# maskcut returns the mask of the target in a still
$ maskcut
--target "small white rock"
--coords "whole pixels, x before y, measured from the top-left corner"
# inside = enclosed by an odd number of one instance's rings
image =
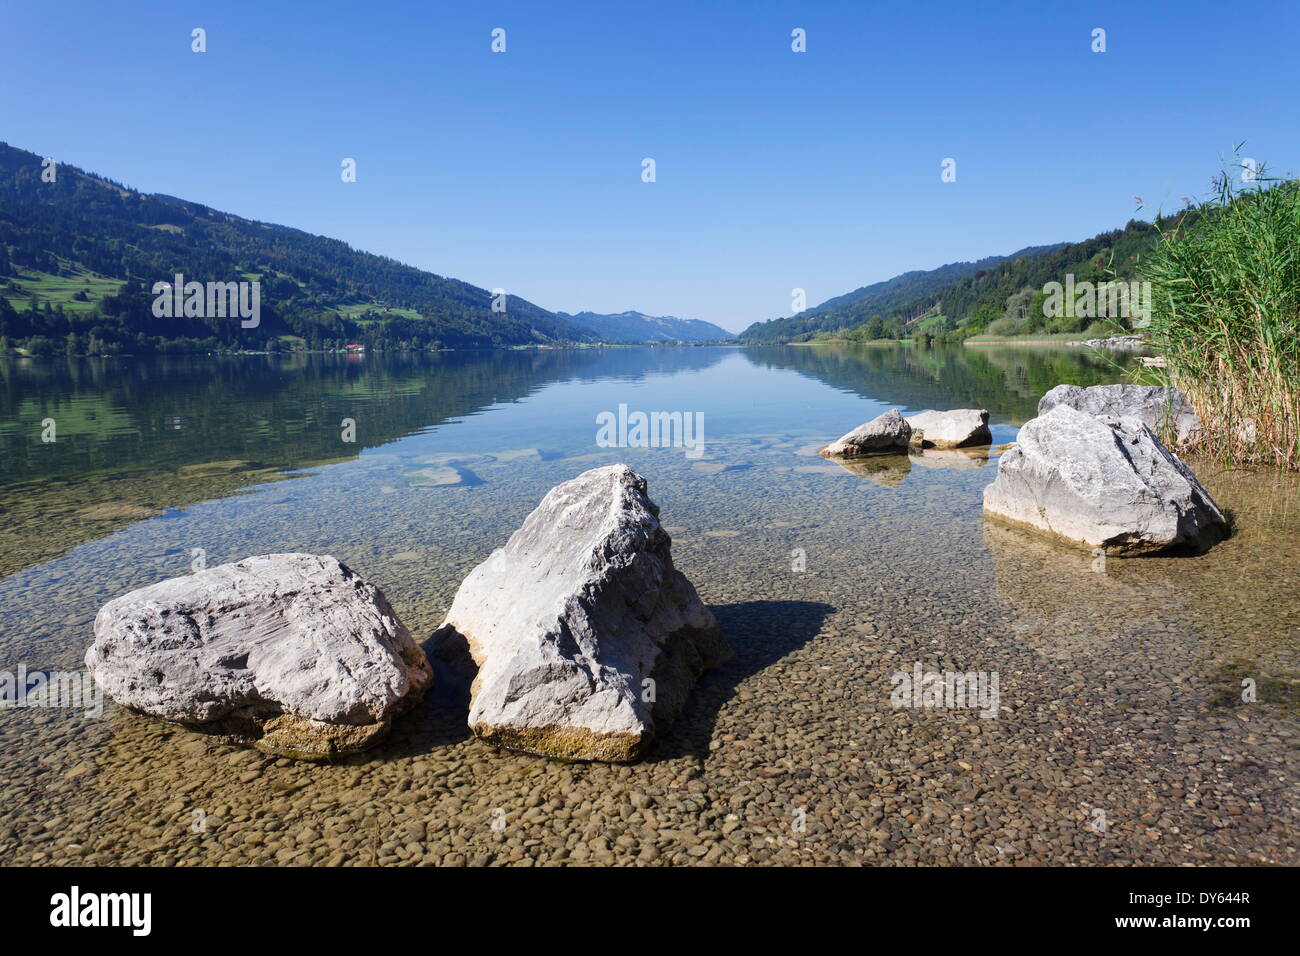
[[[907,417],[906,420],[912,429],[911,441],[926,447],[945,449],[992,444],[991,432],[988,426],[989,412],[983,409],[956,409],[944,411],[930,411]]]
[[[846,434],[836,441],[820,449],[819,455],[829,458],[851,458],[873,454],[905,452],[909,444],[912,428],[896,409],[892,409]]]

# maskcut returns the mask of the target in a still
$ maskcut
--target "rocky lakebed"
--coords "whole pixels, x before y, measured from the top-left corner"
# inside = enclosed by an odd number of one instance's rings
[[[1295,864],[1297,579],[1300,542],[1297,476],[1235,469],[1167,450],[1195,438],[1195,416],[1168,394],[1109,386],[1051,392],[1014,443],[999,442],[984,409],[879,415],[830,443],[808,430],[714,438],[703,460],[652,449],[559,455],[540,449],[402,454],[400,445],[173,516],[154,516],[0,583],[5,656],[71,670],[83,660],[112,700],[101,718],[49,708],[10,709],[0,721],[0,850],[8,863],[189,865],[770,864]],[[177,541],[192,540],[228,560],[187,574]],[[255,526],[259,552],[240,555]]]

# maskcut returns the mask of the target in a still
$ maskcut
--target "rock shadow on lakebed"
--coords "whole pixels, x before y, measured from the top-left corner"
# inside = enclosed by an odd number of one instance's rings
[[[741,683],[812,641],[821,631],[825,620],[837,610],[830,604],[808,601],[753,601],[726,605],[709,605],[733,654],[725,662],[703,674],[673,726],[661,734],[643,760],[653,762],[689,756],[705,759],[709,756],[712,736],[719,711],[735,694]]]
[[[383,765],[393,761],[440,757],[450,748],[470,740],[473,736],[466,721],[473,674],[457,670],[432,652],[430,643],[426,641],[422,646],[430,660],[434,674],[433,681],[423,699],[410,709],[394,718],[389,734],[375,746],[362,752],[343,755],[326,763],[355,765]]]
[[[471,686],[476,670],[466,648],[452,648],[436,642],[429,634],[420,644],[432,667],[433,679],[428,691],[419,705],[395,719],[390,737],[372,752],[385,760],[399,758],[435,755],[444,748],[465,742],[473,736],[467,722]]]

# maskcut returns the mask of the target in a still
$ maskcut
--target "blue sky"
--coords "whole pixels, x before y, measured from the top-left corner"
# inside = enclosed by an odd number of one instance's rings
[[[1293,3],[656,3],[178,2],[7,3],[0,40],[0,139],[149,191],[173,194],[248,217],[291,225],[566,312],[632,310],[708,319],[731,329],[791,312],[791,289],[805,288],[809,305],[900,272],[1096,234],[1131,218],[1139,194],[1149,211],[1200,194],[1234,144],[1279,172],[1300,172],[1300,5]],[[340,180],[342,158],[357,159],[357,183]],[[207,30],[207,53],[190,52],[194,27]],[[1091,53],[1091,30],[1106,29],[1107,52]],[[491,30],[506,29],[506,53],[491,53]],[[792,53],[790,32],[806,29],[807,53]],[[940,163],[955,158],[957,182],[941,183]],[[656,159],[657,182],[640,180],[644,157]]]

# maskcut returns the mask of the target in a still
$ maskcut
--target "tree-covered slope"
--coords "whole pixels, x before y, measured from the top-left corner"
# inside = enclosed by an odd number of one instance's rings
[[[959,329],[968,332],[989,330],[1011,335],[1045,331],[1081,331],[1089,321],[1069,321],[1070,328],[1053,326],[1041,313],[1042,289],[1049,282],[1065,282],[1068,273],[1077,282],[1132,278],[1143,255],[1151,250],[1158,234],[1154,225],[1133,219],[1126,226],[1080,242],[1027,248],[1008,256],[996,256],[969,263],[954,263],[924,272],[910,272],[830,300],[800,315],[752,325],[740,335],[743,342],[805,341],[828,333],[851,332],[857,338],[885,338],[909,335],[920,324],[939,332]]]
[[[1029,247],[1009,256],[990,256],[975,262],[950,263],[931,270],[914,270],[830,299],[796,316],[754,323],[740,334],[741,340],[757,342],[788,340],[813,334],[849,328],[866,321],[874,315],[892,316],[906,315],[910,309],[923,312],[930,307],[939,293],[965,278],[984,272],[998,264],[1018,258],[1035,256],[1060,246]]]
[[[170,196],[142,193],[62,163],[53,182],[43,181],[41,156],[0,144],[0,330],[12,343],[34,337],[54,340],[61,350],[69,336],[108,351],[191,345],[260,347],[285,335],[310,343],[366,342],[390,345],[489,346],[594,341],[598,334],[520,298],[508,296],[505,311],[493,311],[491,293],[467,283],[429,273],[385,257],[352,249],[346,243],[282,226],[249,220]],[[153,317],[151,286],[180,272],[188,280],[225,282],[256,278],[261,282],[261,325],[242,330],[239,320]]]

